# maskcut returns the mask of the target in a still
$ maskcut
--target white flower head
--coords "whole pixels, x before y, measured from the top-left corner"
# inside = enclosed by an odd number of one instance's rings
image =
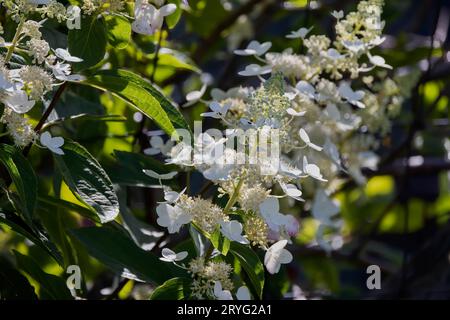
[[[184,251],[177,253],[168,248],[164,248],[161,253],[162,255],[163,256],[159,259],[162,261],[169,262],[176,262],[184,260],[188,255],[188,252]]]
[[[264,259],[264,264],[267,270],[270,274],[274,274],[278,273],[282,264],[287,264],[291,262],[293,258],[292,254],[288,250],[284,249],[288,242],[287,240],[280,240],[272,245],[266,252]]]
[[[167,228],[168,232],[172,234],[178,232],[182,225],[189,223],[191,220],[191,216],[183,211],[180,207],[170,205],[166,203],[162,203],[157,206],[156,211],[158,215],[157,223],[161,226]]]
[[[298,189],[296,185],[292,184],[287,184],[281,181],[279,181],[279,183],[282,189],[286,196],[288,196],[296,200],[300,201],[304,201],[305,200],[301,198],[302,194],[302,191]]]
[[[247,66],[246,67],[242,72],[241,70],[238,74],[242,76],[257,76],[264,75],[270,73],[271,73],[271,67],[269,66],[261,66],[256,64],[252,64]]]
[[[230,104],[227,104],[223,106],[219,103],[215,101],[214,101],[210,103],[209,107],[211,111],[212,112],[206,112],[201,114],[201,116],[205,117],[209,117],[217,119],[223,119],[226,115],[231,106]]]
[[[236,50],[233,52],[237,55],[246,56],[250,56],[254,55],[257,56],[261,56],[265,54],[271,47],[273,43],[269,42],[260,43],[257,41],[251,41],[248,45],[246,49],[240,50]]]
[[[224,221],[220,222],[221,229],[221,233],[227,238],[232,241],[234,241],[243,244],[249,244],[249,242],[242,234],[243,227],[241,223],[237,221],[231,220],[233,221]]]
[[[321,152],[323,148],[311,142],[311,141],[306,131],[302,128],[299,131],[299,135],[302,141],[309,147],[315,150]]]
[[[344,12],[343,10],[337,11],[336,10],[332,12],[332,16],[336,18],[338,20],[342,19],[344,16]]]
[[[296,39],[300,38],[304,39],[307,35],[313,28],[312,27],[308,29],[303,27],[295,31],[293,31],[288,35],[285,37],[291,39]]]
[[[47,148],[52,152],[59,155],[64,155],[64,151],[60,148],[64,145],[64,139],[61,137],[52,137],[50,133],[47,131],[40,135],[40,142],[43,146]]]
[[[168,4],[158,9],[151,4],[146,1],[140,0],[136,0],[135,5],[135,20],[132,24],[132,28],[134,32],[145,35],[152,35],[158,30],[162,29],[163,21],[164,17],[168,16],[175,12],[177,8],[175,4]]]
[[[313,164],[309,164],[307,159],[305,155],[303,158],[303,169],[304,173],[313,178],[323,182],[327,182],[327,180],[323,178],[322,173],[321,175],[320,169],[317,165]]]

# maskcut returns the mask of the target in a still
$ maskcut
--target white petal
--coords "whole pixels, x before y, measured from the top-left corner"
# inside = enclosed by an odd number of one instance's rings
[[[171,179],[177,175],[179,173],[175,172],[170,172],[166,174],[159,174],[153,170],[147,169],[142,171],[149,176],[156,179],[167,180]]]
[[[172,4],[168,4],[160,8],[159,10],[162,15],[162,16],[166,16],[170,15],[176,11],[177,7],[176,5],[171,3]]]
[[[286,111],[288,114],[296,117],[298,116],[299,117],[304,116],[306,113],[306,111],[298,112],[292,108],[288,108]]]
[[[268,214],[279,211],[279,201],[278,199],[273,197],[269,197],[269,198],[259,205],[260,212],[263,214],[264,213],[268,213]]]
[[[188,252],[187,251],[183,251],[176,254],[176,261],[181,261],[185,259],[188,255]]]
[[[249,290],[246,286],[241,286],[237,291],[236,296],[238,300],[251,300],[251,298]]]

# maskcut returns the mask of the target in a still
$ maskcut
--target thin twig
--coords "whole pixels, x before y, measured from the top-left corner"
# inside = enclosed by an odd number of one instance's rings
[[[55,108],[62,94],[67,87],[68,86],[68,82],[64,82],[58,89],[53,97],[52,101],[48,107],[45,111],[39,122],[35,128],[34,131],[39,134],[42,128],[50,115]],[[32,145],[31,144],[26,147],[25,147],[23,151],[23,155],[26,157],[29,153]]]

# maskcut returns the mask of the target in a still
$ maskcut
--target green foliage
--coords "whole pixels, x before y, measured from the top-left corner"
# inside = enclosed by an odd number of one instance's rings
[[[124,49],[127,47],[130,41],[132,31],[130,22],[124,17],[117,15],[109,15],[104,17],[105,21],[105,25],[107,32],[108,41],[110,45],[119,50]]]
[[[93,156],[83,147],[77,143],[72,141],[66,141],[63,148],[65,155],[55,155],[54,157],[59,170],[65,181],[73,193],[77,196],[84,202],[96,211],[101,222],[104,223],[114,220],[119,212],[119,204],[112,183],[104,170]]]
[[[84,17],[81,22],[81,30],[76,29],[70,30],[68,34],[68,45],[70,53],[74,56],[82,58],[83,61],[75,65],[76,70],[83,70],[94,66],[103,60],[106,52],[107,40],[108,38],[106,28],[102,20],[94,15],[92,16]]]
[[[107,91],[111,92],[145,115],[153,120],[169,135],[173,134],[176,128],[190,129],[180,113],[172,103],[157,89],[141,77],[131,72],[123,70],[101,70],[86,80],[84,84],[89,85]]]
[[[26,158],[22,155],[18,149],[8,145],[2,144],[0,147],[0,160],[9,173],[16,187],[21,201],[17,203],[18,208],[23,214],[26,220],[30,223],[32,222],[37,196],[37,179],[33,169]]]
[[[255,295],[261,299],[263,291],[265,279],[264,274],[264,267],[256,253],[250,248],[244,245],[234,242],[232,242],[230,246],[230,251],[233,256],[237,259],[249,278],[250,285]]]
[[[127,278],[149,282],[155,284],[161,284],[177,275],[182,275],[182,272],[159,260],[154,254],[145,251],[140,248],[123,232],[107,227],[93,227],[78,229],[72,231],[73,236],[83,244],[91,255],[115,272]]]
[[[190,295],[190,291],[191,279],[185,278],[174,278],[167,281],[163,284],[155,289],[152,294],[150,298],[152,300],[179,300],[188,299]]]
[[[43,272],[36,262],[31,258],[29,256],[23,255],[16,251],[14,251],[17,263],[19,268],[30,277],[39,284],[40,288],[39,294],[40,298],[45,299],[57,300],[66,299],[70,300],[73,299],[67,287],[64,279],[48,273]]]

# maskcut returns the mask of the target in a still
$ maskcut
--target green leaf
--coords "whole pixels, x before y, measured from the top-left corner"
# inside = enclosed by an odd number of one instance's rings
[[[109,170],[112,181],[115,183],[127,186],[148,187],[159,185],[159,181],[148,176],[143,173],[143,169],[149,169],[162,174],[174,171],[174,166],[170,165],[166,165],[158,161],[151,157],[145,155],[134,153],[115,150],[114,155],[117,160],[117,164],[113,169]],[[171,180],[168,185],[172,186],[176,186]]]
[[[115,48],[120,50],[127,47],[131,37],[132,31],[130,22],[125,17],[117,15],[106,15],[104,17],[107,30],[107,36],[109,44]]]
[[[0,147],[0,160],[8,171],[15,185],[21,201],[21,206],[26,219],[31,224],[36,203],[37,195],[37,179],[33,169],[26,158],[15,148],[13,146],[2,144]]]
[[[68,37],[68,45],[69,51],[72,55],[83,59],[83,62],[74,64],[74,70],[77,71],[89,68],[99,63],[104,57],[106,52],[107,38],[106,29],[102,20],[95,15],[83,17],[81,21],[81,29],[77,29],[69,30]]]
[[[63,261],[62,256],[55,245],[50,241],[46,235],[36,228],[33,229],[23,220],[17,215],[12,213],[4,212],[0,212],[0,223],[8,226],[13,231],[19,234],[28,239],[41,248],[50,254],[58,263],[58,264],[63,265]]]
[[[117,216],[119,212],[119,203],[111,180],[95,158],[83,147],[77,143],[69,140],[66,140],[62,148],[65,154],[61,155],[54,154],[55,161],[62,175],[64,180],[72,192],[88,205],[92,207],[97,213],[101,222],[104,223],[114,220]]]
[[[75,212],[86,218],[87,218],[95,222],[101,222],[98,215],[97,215],[96,211],[91,208],[81,206],[77,204],[61,199],[52,196],[44,195],[40,195],[38,198],[38,206],[43,207],[51,207],[58,208]]]
[[[256,253],[249,247],[235,242],[231,242],[230,248],[230,252],[238,259],[242,267],[245,271],[249,278],[253,288],[257,295],[261,300],[264,286],[264,267]]]
[[[175,105],[151,84],[141,77],[131,72],[123,70],[101,70],[81,83],[95,87],[101,90],[108,91],[120,98],[156,122],[168,135],[173,135],[175,128],[188,129],[190,128]]]
[[[176,11],[170,15],[165,18],[165,20],[169,28],[172,29],[176,26],[180,19],[182,14],[181,1],[182,0],[168,0],[167,3],[171,3],[176,5],[177,7]]]
[[[180,269],[170,264],[160,261],[155,255],[140,248],[124,233],[108,227],[91,227],[72,230],[72,234],[84,245],[90,254],[111,269],[116,272],[127,278],[149,282],[156,284],[160,284],[169,279],[187,274],[178,270]]]
[[[6,258],[0,256],[0,300],[37,300],[37,297],[35,293],[33,288],[25,277],[14,267],[11,264]]]
[[[230,240],[222,235],[220,231],[220,228],[217,228],[211,235],[210,240],[213,245],[221,254],[225,256],[227,255],[230,248]]]
[[[162,67],[167,67],[192,71],[198,73],[202,72],[200,70],[191,59],[181,52],[166,48],[163,49],[158,56],[157,70]],[[148,59],[154,59],[155,54],[148,55]]]
[[[51,274],[45,273],[33,259],[27,256],[21,254],[13,249],[19,269],[27,274],[37,282],[40,286],[40,291],[39,295],[41,299],[63,300],[72,300],[73,298],[69,290],[66,285],[66,281],[62,278]]]
[[[156,288],[152,294],[150,300],[179,300],[188,299],[191,293],[190,287],[192,280],[188,278],[174,278],[167,281],[162,285]]]

